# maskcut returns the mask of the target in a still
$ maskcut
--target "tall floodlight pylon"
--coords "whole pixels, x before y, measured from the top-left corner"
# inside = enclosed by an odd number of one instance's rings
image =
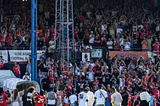
[[[73,0],[56,0],[55,13],[55,30],[54,43],[55,49],[58,49],[60,54],[59,57],[59,58],[61,61],[63,66],[62,66],[63,68],[63,72],[64,70],[66,65],[68,71],[69,67],[69,64],[72,59],[74,59],[74,47],[75,49],[74,44],[74,21],[73,4]],[[57,34],[60,37],[56,38]]]

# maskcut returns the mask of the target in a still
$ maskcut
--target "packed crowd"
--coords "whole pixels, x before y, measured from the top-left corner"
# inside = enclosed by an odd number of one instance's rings
[[[56,61],[53,59],[51,59],[43,54],[40,59],[38,66],[38,73],[39,79],[36,81],[39,81],[42,90],[40,94],[36,92],[36,90],[32,88],[32,91],[28,90],[26,94],[23,90],[19,95],[14,92],[10,97],[12,101],[7,101],[13,106],[19,106],[20,103],[25,105],[22,106],[33,106],[34,103],[37,106],[46,106],[44,105],[53,106],[84,106],[91,106],[95,103],[96,106],[121,106],[120,103],[124,106],[159,106],[160,104],[160,57],[156,57],[154,63],[150,58],[146,59],[142,57],[138,58],[133,57],[133,58],[129,57],[123,58],[125,57],[119,57],[115,56],[112,60],[112,58],[102,59],[94,61],[93,60],[84,62],[80,61],[79,65],[70,63],[70,67],[68,71],[62,71],[62,66],[61,61]],[[23,77],[24,80],[30,80],[30,76],[26,74]],[[144,105],[142,102],[146,101],[150,105]],[[26,99],[21,100],[25,93]],[[21,95],[21,98],[18,102],[17,98]],[[85,97],[80,97],[82,93]],[[16,102],[18,105],[12,105]],[[13,98],[15,94],[18,96]],[[29,74],[29,67],[27,71]],[[120,105],[115,105],[117,103]],[[31,63],[27,62],[29,63],[27,66]],[[48,59],[45,61],[43,60]],[[17,92],[19,91],[12,91]]]
[[[115,1],[105,0],[106,1],[101,0],[97,1],[83,0],[79,2],[74,0],[75,10],[75,29],[74,33],[76,41],[76,43],[80,44],[85,49],[92,49],[92,46],[103,46],[110,50],[118,50],[116,51],[122,50],[129,51],[127,50],[144,51],[153,51],[159,54],[159,39],[160,41],[159,35],[160,29],[158,1],[154,0],[149,1],[139,0],[134,1],[130,0]],[[3,25],[1,29],[1,35],[0,39],[1,49],[17,49],[30,49],[30,43],[31,39],[30,37],[31,33],[30,28],[30,8],[29,1],[15,2],[18,0],[9,1],[5,0],[3,5],[11,4],[7,6],[4,6],[3,13]],[[39,10],[38,19],[38,28],[42,30],[38,37],[38,49],[49,47],[54,48],[54,24],[53,20],[55,19],[54,15],[55,7],[54,9],[55,2],[51,1],[46,2],[45,0],[41,0],[38,6],[38,12]],[[57,38],[58,38],[59,34],[56,34]]]
[[[156,57],[154,62],[149,58],[123,57],[115,57],[113,58],[109,57],[95,60],[85,61],[81,61],[77,63],[65,63],[70,65],[69,70],[62,71],[63,66],[62,61],[56,59],[52,50],[54,37],[54,26],[52,22],[54,16],[52,13],[54,9],[45,8],[45,14],[40,13],[38,21],[39,23],[39,29],[43,30],[38,37],[38,49],[47,48],[47,52],[43,53],[38,62],[38,77],[37,81],[39,82],[42,89],[43,89],[40,94],[34,94],[34,100],[37,95],[41,95],[43,100],[45,100],[45,104],[50,104],[49,97],[46,93],[53,92],[51,99],[56,100],[51,103],[54,106],[57,104],[57,106],[65,105],[76,106],[77,103],[73,104],[70,99],[73,94],[72,100],[78,93],[78,100],[74,99],[76,101],[80,104],[79,97],[83,89],[86,92],[90,91],[95,92],[99,89],[99,85],[103,85],[102,89],[108,93],[103,97],[108,97],[106,101],[106,106],[111,106],[113,99],[110,95],[114,94],[115,88],[119,91],[123,99],[122,104],[124,106],[138,106],[140,102],[139,96],[143,89],[147,90],[151,96],[149,101],[150,106],[160,106],[160,57]],[[120,2],[105,0],[106,1],[99,0],[97,1],[77,0],[75,6],[78,9],[75,9],[75,29],[74,33],[76,42],[82,44],[83,49],[91,49],[95,46],[103,46],[110,50],[115,50],[128,51],[132,50],[139,51],[152,51],[159,54],[160,39],[159,35],[160,29],[159,10],[156,3],[146,2],[142,2],[145,0],[124,0]],[[22,9],[17,9],[18,13],[16,11],[14,15],[9,14],[10,18],[5,18],[3,22],[3,26],[1,30],[0,43],[1,49],[22,49],[30,49],[30,23],[29,15],[22,14]],[[13,70],[18,78],[19,76],[26,80],[30,80],[31,66],[30,57],[26,68],[26,75],[21,76],[20,67],[16,62]],[[31,101],[33,89],[28,91],[29,99]],[[44,3],[49,7],[54,7],[54,3]],[[16,96],[14,100],[18,100]],[[51,16],[48,17],[48,12]],[[23,6],[27,8],[27,5]],[[92,106],[91,104],[86,106]],[[52,12],[48,10],[53,10]],[[96,92],[94,96],[96,97]],[[78,105],[82,106],[86,105]]]

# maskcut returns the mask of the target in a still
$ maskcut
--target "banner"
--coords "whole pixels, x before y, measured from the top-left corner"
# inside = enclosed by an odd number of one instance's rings
[[[27,62],[27,58],[28,60],[29,55],[31,55],[31,50],[9,50],[10,61],[13,62]],[[41,50],[37,51],[37,60],[39,60],[39,58],[42,54],[43,51],[42,50],[40,51]]]
[[[86,53],[82,53],[82,61],[85,62],[87,58],[88,61],[90,61],[90,53],[84,52]]]
[[[138,58],[142,56],[142,57],[147,58],[148,58],[148,53],[147,52],[133,51],[109,51],[109,56],[112,58],[116,56],[119,57],[123,56],[124,57],[130,57],[130,58],[134,57]]]
[[[102,58],[103,49],[92,49],[91,52],[91,57],[94,58]]]
[[[6,50],[0,50],[0,56],[2,56],[2,58],[4,61],[4,63],[8,63],[8,51]]]

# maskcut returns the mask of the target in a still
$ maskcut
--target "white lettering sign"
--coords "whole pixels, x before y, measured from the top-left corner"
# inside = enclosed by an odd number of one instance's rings
[[[6,50],[0,50],[0,56],[2,56],[2,58],[4,61],[4,63],[8,63],[8,51]]]
[[[27,58],[28,60],[29,55],[31,55],[31,50],[9,50],[10,61],[13,62],[27,62]],[[42,54],[43,51],[39,51],[41,50],[37,51],[37,60],[39,60],[39,58]]]

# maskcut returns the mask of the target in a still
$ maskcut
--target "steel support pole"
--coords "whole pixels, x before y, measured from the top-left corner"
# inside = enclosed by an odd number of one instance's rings
[[[69,61],[70,57],[70,47],[69,43],[70,45],[69,32],[69,26],[70,24],[67,24],[67,60],[68,66],[67,64],[67,69],[69,72],[69,67],[70,59]],[[70,4],[69,6],[69,0],[67,0],[67,23],[69,23],[70,19],[69,14],[70,10],[69,12],[69,8]]]
[[[37,80],[37,0],[31,0],[31,79],[33,80]]]
[[[2,25],[2,23],[3,11],[3,0],[0,0],[0,29]]]
[[[55,24],[54,29],[55,27],[54,32],[54,49],[56,49],[56,43],[57,45],[56,40],[57,28],[57,22],[56,24],[57,20],[57,10],[55,12]],[[58,1],[56,0],[55,3],[55,8],[57,9]]]
[[[72,21],[72,38],[73,46],[73,50],[72,48],[73,54],[72,52],[74,63],[75,61],[75,41],[74,28],[74,8],[73,4],[75,4],[73,2],[75,1],[71,0],[72,4],[71,2],[71,12],[72,10],[71,15],[72,19],[71,17]]]

